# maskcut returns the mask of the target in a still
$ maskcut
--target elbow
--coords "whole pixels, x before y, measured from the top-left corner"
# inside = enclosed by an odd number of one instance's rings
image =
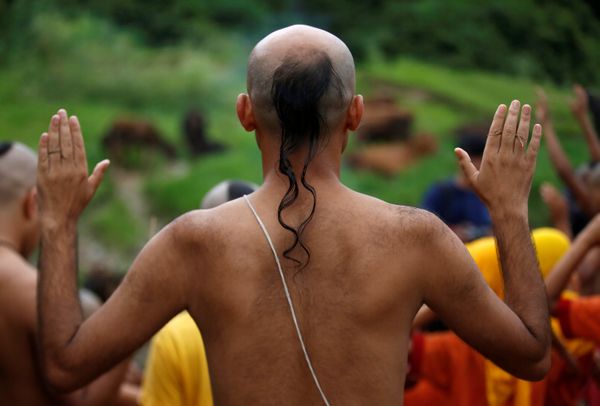
[[[547,351],[547,354],[540,360],[536,362],[532,363],[526,372],[521,378],[530,381],[539,381],[545,378],[549,371],[551,366],[551,360],[550,351]]]
[[[539,381],[545,378],[549,371],[551,366],[551,352],[550,345],[546,345],[540,352],[532,357],[531,356],[519,363],[520,367],[518,371],[515,371],[514,375],[521,379],[531,381]]]
[[[74,391],[85,385],[80,380],[75,372],[75,368],[69,368],[66,364],[59,361],[60,360],[46,358],[43,367],[43,373],[46,384],[51,391],[58,394],[65,394]]]

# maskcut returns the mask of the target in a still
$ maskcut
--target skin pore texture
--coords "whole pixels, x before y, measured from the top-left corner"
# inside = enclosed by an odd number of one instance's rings
[[[82,389],[70,394],[59,396],[46,386],[41,372],[39,354],[36,342],[37,311],[36,307],[37,271],[26,261],[39,242],[39,221],[35,190],[37,167],[37,157],[31,149],[19,143],[14,143],[0,155],[0,405],[96,405],[111,404],[126,371],[126,364],[112,370]]]
[[[249,60],[248,94],[239,95],[236,107],[241,126],[254,134],[262,156],[264,184],[248,197],[265,224],[281,260],[310,357],[325,394],[332,404],[402,404],[411,321],[421,305],[425,303],[465,341],[515,376],[541,380],[549,368],[549,331],[546,295],[528,230],[527,203],[542,128],[536,124],[528,146],[531,108],[514,101],[509,108],[501,104],[496,110],[479,172],[462,149],[455,151],[467,179],[491,211],[504,273],[505,303],[488,288],[463,244],[437,217],[421,210],[390,204],[350,190],[339,181],[341,157],[350,132],[358,128],[363,110],[362,97],[354,95],[354,72],[351,53],[339,39],[324,31],[305,26],[293,26],[270,34],[256,46]],[[38,185],[42,227],[41,280],[39,293],[40,337],[44,358],[43,371],[55,389],[70,390],[86,383],[134,351],[178,312],[187,309],[200,328],[205,344],[216,405],[259,404],[317,405],[321,400],[301,352],[272,253],[248,206],[241,198],[209,210],[189,212],[166,227],[145,246],[114,295],[86,321],[81,320],[75,286],[77,277],[76,244],[77,220],[100,183],[109,163],[103,160],[89,176],[79,120],[62,109],[51,118],[49,129],[40,139]],[[298,230],[316,202],[313,217],[303,230],[302,239],[311,252],[304,268],[281,254],[294,243],[296,236],[281,225],[278,208],[290,187],[290,178],[279,170],[286,110],[293,121],[302,122],[299,116],[308,106],[290,107],[294,100],[281,104],[279,112],[267,93],[280,66],[297,66],[300,75],[326,55],[342,85],[328,90],[317,100],[324,125],[317,151],[307,168],[306,180],[316,192],[316,198],[306,187],[298,187],[296,200],[281,213],[285,223]],[[289,168],[297,180],[305,167],[309,148],[304,142],[289,152]],[[302,249],[291,253],[302,257]]]

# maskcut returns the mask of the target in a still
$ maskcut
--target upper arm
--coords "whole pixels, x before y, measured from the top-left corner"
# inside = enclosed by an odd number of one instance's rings
[[[428,254],[423,256],[427,273],[422,273],[421,285],[424,301],[441,319],[467,343],[500,366],[516,374],[523,374],[523,360],[537,361],[531,354],[531,336],[529,331],[520,319],[488,286],[466,248],[450,230],[438,220],[431,217],[427,229],[429,245]]]
[[[79,375],[75,380],[80,384],[87,382],[124,359],[144,343],[172,317],[187,307],[187,271],[188,263],[184,254],[186,242],[179,231],[182,221],[177,221],[164,229],[145,246],[132,265],[123,281],[107,302],[89,318],[82,323],[68,345],[65,354],[62,368],[67,371],[71,370],[78,371]]]

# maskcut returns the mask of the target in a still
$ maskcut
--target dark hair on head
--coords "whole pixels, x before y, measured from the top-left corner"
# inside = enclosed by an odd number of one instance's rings
[[[304,267],[310,262],[310,251],[302,239],[303,232],[312,219],[316,208],[316,190],[306,181],[306,174],[309,166],[318,151],[327,124],[322,115],[323,106],[321,102],[325,94],[332,88],[342,96],[342,83],[336,72],[328,55],[322,51],[315,51],[304,58],[288,56],[274,72],[271,93],[272,102],[277,114],[281,130],[281,142],[278,169],[288,180],[289,186],[278,207],[278,220],[282,227],[294,235],[294,243],[283,252],[283,256]],[[307,153],[300,178],[300,184],[311,193],[313,201],[310,213],[297,228],[285,223],[282,215],[283,211],[293,205],[299,195],[298,180],[290,161],[290,155],[303,146],[307,146]],[[307,259],[304,263],[293,257],[291,253],[298,246],[306,253]]]
[[[12,142],[0,142],[0,156],[2,156],[5,154],[12,148],[13,144]]]
[[[459,140],[458,146],[465,151],[472,157],[477,156],[482,156],[485,148],[486,141],[486,137],[480,134],[467,134],[462,134]]]

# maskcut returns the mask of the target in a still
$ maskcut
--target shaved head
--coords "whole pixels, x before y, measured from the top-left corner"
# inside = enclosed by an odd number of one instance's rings
[[[19,143],[2,143],[0,146],[0,209],[2,209],[24,196],[36,183],[37,161],[36,155],[31,149],[24,145]]]
[[[353,58],[348,48],[340,39],[325,31],[305,25],[295,25],[271,33],[256,45],[249,58],[247,80],[248,93],[257,131],[278,137],[279,147],[278,172],[288,179],[288,188],[278,207],[278,218],[280,225],[294,235],[294,243],[283,252],[283,256],[300,265],[306,266],[310,260],[310,252],[301,237],[312,218],[316,208],[317,192],[306,177],[310,164],[330,136],[345,134],[347,118],[355,93],[355,71]],[[288,224],[281,213],[296,203],[301,187],[312,195],[312,206],[309,213],[299,225]],[[293,156],[303,162],[301,172],[297,173],[292,164]],[[303,251],[300,260],[291,254],[298,247]],[[299,150],[306,154],[302,157],[298,157]]]
[[[347,46],[337,37],[323,30],[304,25],[295,25],[271,33],[256,45],[249,58],[247,80],[247,87],[258,122],[262,124],[269,130],[277,129],[280,124],[276,110],[276,103],[273,99],[274,78],[291,77],[306,82],[312,78],[317,80],[328,74],[332,76],[327,82],[327,87],[317,101],[319,112],[328,128],[341,117],[347,108],[355,91],[355,70],[353,58]]]

